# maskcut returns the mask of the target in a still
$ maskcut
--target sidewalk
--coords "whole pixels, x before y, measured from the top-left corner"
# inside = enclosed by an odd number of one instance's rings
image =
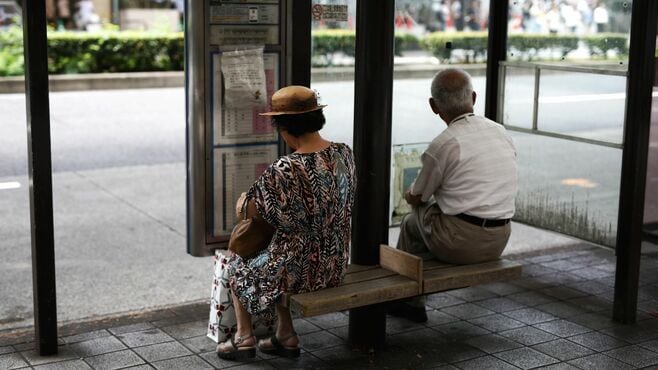
[[[557,369],[626,369],[658,366],[658,321],[655,310],[658,299],[658,259],[643,255],[638,323],[634,325],[621,325],[611,321],[615,259],[613,251],[578,242],[567,247],[508,256],[524,265],[523,277],[517,280],[435,294],[428,298],[428,323],[414,324],[402,319],[387,317],[387,350],[366,354],[352,349],[347,344],[348,317],[345,312],[304,319],[296,318],[295,327],[301,336],[302,356],[297,360],[287,360],[259,354],[255,360],[245,363],[219,360],[214,352],[215,343],[205,337],[208,309],[205,303],[154,311],[79,325],[68,325],[60,330],[60,355],[53,357],[40,357],[35,354],[29,333],[11,338],[0,336],[0,368],[69,369],[188,369],[353,368],[527,369],[534,368]]]

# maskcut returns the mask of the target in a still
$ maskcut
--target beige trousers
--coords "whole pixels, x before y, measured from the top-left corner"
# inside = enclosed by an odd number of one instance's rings
[[[430,251],[437,259],[454,264],[469,264],[485,262],[499,258],[508,242],[511,232],[511,224],[491,228],[474,225],[453,216],[443,214],[436,202],[430,202],[414,208],[403,220],[397,245],[398,249],[414,254],[420,254]],[[425,304],[423,299],[416,299],[412,304],[420,306]]]

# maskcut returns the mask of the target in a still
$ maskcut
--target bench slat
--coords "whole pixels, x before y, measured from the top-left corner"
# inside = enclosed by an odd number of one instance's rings
[[[340,286],[333,288],[325,289],[314,292],[299,294],[290,297],[290,305],[292,309],[306,317],[345,310],[414,296],[418,294],[419,287],[419,283],[406,277],[398,275],[394,275],[388,277]]]
[[[510,279],[521,276],[522,266],[518,263],[505,260],[495,261],[470,265],[462,265],[424,271],[423,291],[425,294],[460,288],[497,281]]]
[[[424,260],[423,263],[423,270],[426,271],[436,269],[453,267],[456,265],[443,262],[439,261],[435,259],[430,259],[432,260]]]
[[[380,267],[377,265],[367,265],[349,264],[347,268],[346,274],[357,273],[362,271],[374,269]]]
[[[393,271],[398,274],[417,281],[419,289],[418,294],[422,294],[423,261],[420,257],[411,254],[383,244],[380,247],[380,263],[383,268]]]
[[[347,285],[375,279],[382,278],[390,276],[397,275],[395,272],[376,266],[377,268],[370,269],[346,275],[341,285]]]

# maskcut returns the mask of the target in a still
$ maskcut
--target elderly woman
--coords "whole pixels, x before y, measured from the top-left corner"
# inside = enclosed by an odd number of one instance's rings
[[[294,152],[278,159],[260,176],[247,193],[248,215],[250,209],[276,229],[267,249],[250,258],[233,255],[229,261],[230,283],[237,321],[237,331],[234,337],[217,346],[218,357],[225,359],[241,359],[255,357],[256,348],[265,353],[289,357],[299,357],[299,339],[294,330],[290,310],[279,301],[284,293],[302,293],[340,285],[348,264],[348,246],[350,241],[351,215],[355,186],[355,177],[353,153],[347,145],[326,141],[318,132],[324,125],[323,105],[318,105],[314,91],[302,86],[290,86],[279,90],[272,96],[272,112],[262,114],[270,116],[281,137]],[[271,338],[257,342],[252,332],[251,315],[270,311],[274,305],[278,319],[277,331]]]

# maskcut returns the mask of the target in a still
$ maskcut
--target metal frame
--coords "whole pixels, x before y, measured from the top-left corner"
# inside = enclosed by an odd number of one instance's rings
[[[395,0],[358,0],[357,5],[357,14],[355,66],[354,137],[354,148],[357,172],[357,190],[352,222],[352,236],[351,263],[367,265],[379,264],[379,245],[388,243],[392,116],[394,29]],[[356,347],[381,348],[385,343],[386,316],[382,304],[350,310],[349,321],[349,340]]]
[[[498,116],[498,111],[500,102],[497,95],[500,90],[499,85],[501,82],[499,65],[506,60],[507,46],[508,22],[509,4],[509,0],[489,0],[489,24],[487,52],[486,89],[485,105],[484,116],[495,121]]]
[[[33,293],[36,349],[41,356],[57,354],[57,319],[54,240],[52,176],[50,126],[46,23],[45,3],[41,1],[24,1],[22,11],[24,47],[28,150],[29,163],[28,167],[30,204],[32,255]]]
[[[564,134],[548,131],[538,129],[539,100],[539,93],[542,69],[543,70],[597,74],[598,75],[621,76],[626,77],[629,73],[625,70],[620,70],[574,66],[564,66],[541,63],[517,62],[500,62],[500,80],[498,96],[499,96],[499,107],[497,121],[503,123],[508,130],[532,134],[601,146],[622,149],[624,147],[623,143],[616,143]],[[510,68],[517,68],[534,69],[533,111],[532,124],[532,129],[512,125],[504,122],[504,103],[507,69]]]
[[[655,70],[655,48],[658,11],[658,2],[654,0],[634,0],[632,4],[632,13],[627,90],[626,122],[624,137],[625,146],[623,152],[616,248],[617,254],[613,316],[614,320],[624,323],[634,323],[636,319],[643,220],[648,152],[651,118],[653,85]]]

